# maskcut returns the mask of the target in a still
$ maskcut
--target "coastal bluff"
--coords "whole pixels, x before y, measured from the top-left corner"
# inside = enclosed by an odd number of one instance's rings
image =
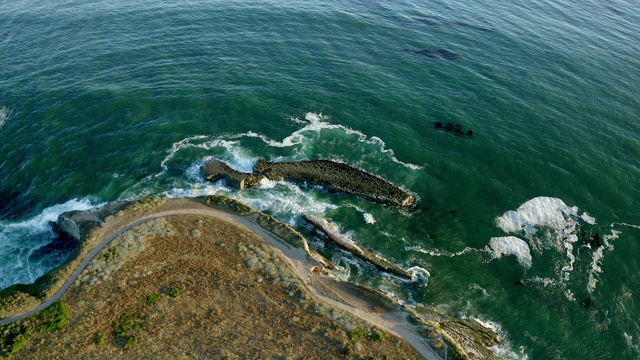
[[[253,167],[253,173],[245,173],[234,170],[225,163],[219,160],[213,160],[201,167],[200,171],[204,178],[210,181],[216,181],[220,179],[225,179],[229,185],[240,189],[261,184],[266,180],[280,181],[284,180],[299,183],[307,183],[321,186],[331,191],[336,191],[361,196],[375,202],[387,205],[406,207],[415,204],[415,198],[409,192],[394,184],[377,176],[343,163],[329,160],[311,160],[287,162],[271,162],[261,158]]]
[[[66,358],[120,358],[179,357],[187,353],[204,358],[239,357],[271,358],[277,355],[349,359],[388,356],[411,359],[441,359],[442,350],[457,359],[498,359],[488,348],[500,341],[498,335],[474,322],[475,328],[429,309],[416,311],[397,302],[374,289],[340,280],[331,274],[333,264],[309,246],[304,236],[271,216],[225,196],[206,196],[180,199],[149,198],[134,202],[116,203],[101,208],[61,214],[56,229],[79,244],[69,259],[31,285],[15,285],[0,292],[0,354],[26,359],[47,356]],[[33,327],[53,330],[44,332],[32,331]],[[50,325],[52,315],[56,323]]]

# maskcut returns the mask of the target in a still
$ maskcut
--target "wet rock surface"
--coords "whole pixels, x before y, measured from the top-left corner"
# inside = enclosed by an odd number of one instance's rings
[[[255,172],[275,181],[283,180],[320,185],[334,191],[339,191],[362,196],[379,203],[398,206],[408,206],[415,203],[415,198],[405,190],[385,180],[361,170],[342,163],[326,160],[315,160],[292,162],[270,162],[261,158],[254,167]]]
[[[327,237],[339,246],[347,250],[356,256],[372,264],[381,270],[390,273],[412,280],[414,276],[397,265],[392,263],[387,260],[377,256],[366,250],[358,246],[350,239],[338,231],[327,221],[321,218],[305,213],[302,217],[323,233],[327,235]]]

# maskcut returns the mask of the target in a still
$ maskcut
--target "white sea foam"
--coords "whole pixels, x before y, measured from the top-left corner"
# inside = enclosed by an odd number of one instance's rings
[[[419,266],[414,266],[407,269],[407,271],[412,275],[413,281],[414,282],[419,284],[422,286],[426,286],[431,275],[429,271],[426,269]]]
[[[330,209],[336,209],[338,206],[320,199],[319,195],[297,184],[281,181],[269,181],[254,188],[245,189],[241,191],[228,187],[224,180],[220,180],[214,183],[205,181],[198,169],[211,158],[193,162],[185,171],[186,183],[179,183],[173,188],[163,193],[165,197],[174,198],[215,195],[225,195],[245,203],[261,211],[265,211],[278,216],[279,219],[292,225],[296,225],[300,218],[302,213],[323,214]],[[243,171],[243,167],[252,167],[254,159],[245,157],[237,148],[227,148],[229,151],[226,160],[228,164],[234,164],[234,168]]]
[[[539,228],[546,228],[553,231],[555,235],[560,237],[575,233],[576,226],[578,225],[577,219],[579,218],[577,207],[569,207],[560,199],[548,197],[537,197],[524,203],[515,211],[511,210],[496,218],[496,225],[507,233],[523,233],[526,238],[531,240],[536,234]],[[537,244],[537,248],[544,247],[544,244]],[[596,220],[587,215],[588,218]]]
[[[525,241],[513,236],[509,236],[505,237],[495,237],[490,239],[490,247],[493,253],[493,258],[499,258],[503,255],[512,255],[516,257],[518,262],[525,268],[528,269],[532,266],[532,258],[529,247]]]
[[[4,107],[0,107],[0,129],[5,125],[6,121],[9,117],[10,113],[10,111],[7,107],[3,106]]]
[[[585,212],[580,215],[580,218],[587,223],[592,225],[596,224],[596,219],[589,215],[589,214]]]
[[[522,204],[518,209],[508,211],[496,218],[496,225],[506,233],[521,234],[528,242],[530,247],[534,252],[541,253],[546,249],[553,248],[560,252],[564,253],[568,261],[562,266],[560,276],[564,281],[568,281],[576,260],[574,253],[574,244],[578,239],[576,232],[581,222],[595,224],[596,220],[584,211],[581,215],[577,206],[569,207],[561,199],[549,197],[536,197]]]
[[[634,353],[635,354],[640,354],[640,347],[638,344],[634,344],[633,339],[634,341],[633,336],[629,335],[628,333],[624,332],[625,342],[630,351]]]
[[[598,278],[597,280],[597,275],[603,271],[600,265],[600,261],[602,260],[603,256],[604,247],[601,246],[593,252],[591,267],[589,271],[589,276],[587,288],[588,293],[592,293],[595,289],[597,284]]]
[[[365,212],[363,215],[365,222],[369,224],[375,224],[376,221],[372,214]]]
[[[65,203],[52,206],[44,209],[41,213],[30,219],[17,222],[8,222],[0,221],[0,226],[4,229],[27,229],[31,232],[40,232],[47,231],[50,227],[49,222],[56,221],[59,215],[65,212],[76,210],[86,210],[103,205],[101,204],[96,204],[92,201],[87,199],[72,199]]]
[[[588,293],[592,293],[595,289],[597,285],[598,279],[599,274],[602,273],[602,269],[601,265],[604,257],[604,251],[606,250],[610,251],[615,250],[613,246],[612,241],[618,238],[621,233],[620,231],[612,230],[611,234],[603,236],[603,245],[599,247],[593,251],[590,269],[588,271],[589,274],[588,279],[587,289]]]
[[[426,254],[433,256],[442,257],[440,256],[449,257],[453,257],[458,256],[469,253],[478,252],[486,252],[486,249],[478,249],[470,247],[467,247],[457,252],[451,253],[443,250],[433,249],[426,249],[419,245],[415,245],[413,246],[409,246],[405,247],[405,251],[414,251]]]
[[[503,343],[495,345],[489,348],[492,352],[502,359],[511,360],[527,360],[529,359],[528,355],[523,352],[527,349],[524,347],[519,347],[520,352],[519,354],[511,349],[511,344],[505,341]]]
[[[52,263],[51,259],[40,259],[37,263],[29,257],[36,250],[46,245],[52,241],[54,235],[50,226],[50,222],[55,221],[61,213],[74,210],[85,210],[102,205],[88,199],[73,199],[65,203],[52,206],[45,209],[30,219],[14,222],[4,221],[0,222],[0,256],[4,261],[0,266],[0,289],[16,283],[32,283],[38,277],[51,269],[46,267]]]
[[[504,359],[515,360],[527,360],[529,356],[524,353],[525,348],[521,347],[520,349],[520,354],[519,354],[512,350],[512,345],[509,340],[509,336],[507,332],[503,330],[502,326],[498,323],[481,317],[470,317],[470,319],[474,320],[479,323],[486,328],[493,330],[496,333],[502,338],[502,342],[489,348],[493,353]],[[464,315],[463,318],[467,318]]]
[[[403,162],[395,157],[394,150],[386,148],[386,144],[383,140],[376,136],[368,136],[360,131],[354,130],[342,125],[331,124],[328,117],[321,114],[311,113],[306,113],[303,121],[293,117],[292,122],[305,125],[303,127],[295,131],[280,141],[274,140],[264,135],[252,131],[236,134],[213,140],[204,144],[197,145],[198,147],[209,146],[220,146],[216,141],[224,141],[235,140],[243,138],[255,138],[259,139],[271,147],[284,148],[297,146],[301,147],[303,154],[305,149],[313,144],[308,135],[310,133],[320,134],[323,130],[339,130],[348,135],[357,135],[359,142],[378,146],[381,153],[385,154],[394,162],[406,167],[415,170],[423,168],[418,165]],[[175,144],[170,152],[170,156],[185,147],[192,146],[191,140],[201,140],[200,136],[187,138],[185,143],[179,142]],[[163,164],[167,161],[163,161]]]
[[[610,226],[624,226],[634,228],[636,229],[640,229],[640,225],[637,225],[625,223],[614,223]]]
[[[475,283],[471,283],[468,287],[469,290],[473,290],[480,291],[484,297],[489,297],[489,294],[486,289]]]
[[[560,284],[557,280],[545,277],[542,277],[536,276],[527,280],[529,281],[540,284],[544,287],[557,286],[564,286],[564,284]]]
[[[367,211],[360,207],[352,204],[347,205],[347,206],[355,209],[362,214],[364,219],[367,224],[375,224],[376,221],[372,214],[368,213]]]

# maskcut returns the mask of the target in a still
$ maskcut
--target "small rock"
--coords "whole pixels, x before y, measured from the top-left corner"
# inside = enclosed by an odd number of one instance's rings
[[[359,352],[362,351],[362,347],[361,343],[357,342],[359,343],[357,343],[354,345],[354,349]]]

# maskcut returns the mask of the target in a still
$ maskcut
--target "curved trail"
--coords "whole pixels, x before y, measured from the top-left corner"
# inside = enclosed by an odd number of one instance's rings
[[[244,227],[259,236],[272,247],[275,253],[290,266],[296,275],[301,279],[313,278],[317,279],[320,275],[313,274],[311,270],[312,265],[308,259],[307,252],[303,249],[290,246],[271,233],[259,226],[250,217],[242,217],[211,208],[206,209],[198,208],[164,211],[147,215],[118,229],[101,241],[90,251],[70,277],[58,291],[52,296],[35,308],[19,315],[0,320],[0,326],[9,323],[31,316],[46,308],[56,301],[71,287],[78,277],[100,251],[114,239],[124,232],[148,221],[176,215],[199,215],[212,217]],[[441,360],[440,356],[428,346],[422,337],[418,334],[416,326],[409,324],[406,320],[407,313],[399,311],[395,313],[374,314],[345,303],[336,300],[324,294],[315,286],[303,281],[308,290],[318,299],[333,307],[339,308],[352,314],[405,340],[411,345],[423,356],[429,360]]]

